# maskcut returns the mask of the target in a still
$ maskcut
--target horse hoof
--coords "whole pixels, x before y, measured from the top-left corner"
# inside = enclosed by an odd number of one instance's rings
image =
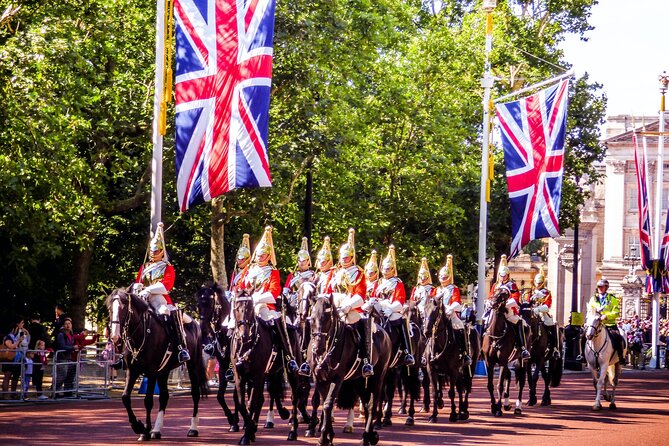
[[[400,415],[405,415],[407,413],[406,408],[402,407],[398,410],[397,414],[398,413]]]
[[[235,424],[234,424],[230,426],[228,431],[231,432],[239,432],[239,425]]]
[[[514,411],[514,415],[521,415],[522,413],[522,409],[520,408],[515,408]]]
[[[595,411],[600,411],[602,407],[601,404],[596,404],[592,406],[592,410]]]
[[[147,434],[145,433],[140,435],[137,441],[139,442],[150,441],[150,438],[151,440],[150,434]]]
[[[297,432],[293,431],[290,431],[288,434],[287,441],[296,441],[297,439]]]
[[[161,433],[159,432],[152,432],[151,435],[151,439],[154,440],[160,440],[161,438]]]
[[[279,412],[279,415],[282,420],[288,420],[290,417],[290,411],[284,407],[281,407],[278,412]]]
[[[369,438],[370,444],[374,446],[378,444],[379,440],[379,436],[378,432],[372,432]]]
[[[250,440],[246,437],[242,437],[239,441],[238,445],[248,445],[250,444]]]
[[[130,424],[132,428],[134,433],[140,435],[144,433],[145,429],[144,424],[140,421],[136,421]]]
[[[606,392],[603,396],[603,397],[605,400],[605,401],[609,402],[611,399],[610,395],[607,393]]]
[[[459,420],[464,421],[469,419],[469,412],[460,412],[459,415]]]
[[[498,410],[494,412],[494,416],[497,417],[502,417],[503,414],[501,410]]]
[[[543,401],[542,399],[541,406],[547,406],[551,405],[551,400],[549,399],[544,399]]]
[[[457,413],[451,413],[449,416],[449,421],[452,422],[457,422],[458,418],[458,417]]]
[[[511,405],[504,405],[503,407],[505,411],[510,411],[512,407]]]
[[[264,428],[269,429],[275,428],[274,427],[274,423],[268,421],[264,426]]]
[[[537,403],[537,398],[535,397],[531,397],[528,402],[527,405],[531,407],[536,405]]]
[[[383,424],[379,421],[378,420],[374,422],[373,427],[376,430],[381,430],[383,428]]]
[[[617,408],[616,404],[612,402],[612,403],[609,404],[609,409],[612,410],[616,410]]]
[[[392,422],[391,419],[387,418],[389,419],[384,419],[382,422],[382,426],[385,427],[387,427],[392,426]]]
[[[310,429],[305,432],[305,437],[309,438],[314,436],[314,431]]]
[[[199,436],[199,432],[198,430],[190,429],[187,434],[187,437],[197,437]]]
[[[350,434],[354,432],[354,430],[353,426],[348,425],[344,426],[342,433]]]
[[[444,405],[444,403],[442,399],[440,399],[442,398],[438,399],[437,404],[438,409],[443,409]]]
[[[405,422],[405,425],[408,426],[413,426],[415,424],[414,419],[415,418],[409,417],[408,416]]]
[[[419,411],[419,413],[426,413],[430,412],[430,407],[428,404],[427,406],[423,406]]]
[[[436,416],[430,416],[428,419],[428,423],[437,423],[438,419]]]

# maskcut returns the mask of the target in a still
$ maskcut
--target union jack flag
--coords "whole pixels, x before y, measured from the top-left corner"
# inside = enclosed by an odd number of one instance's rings
[[[176,161],[178,198],[181,211],[237,188],[248,187],[268,187],[272,184],[268,159],[267,142],[272,66],[275,0],[174,0],[174,11],[176,26]]]
[[[530,96],[518,100],[497,105],[496,110],[501,132],[512,218],[512,237],[510,257],[517,255],[523,246],[535,239],[558,236],[560,232],[558,219],[560,209],[564,159],[564,147],[567,117],[568,79]]]

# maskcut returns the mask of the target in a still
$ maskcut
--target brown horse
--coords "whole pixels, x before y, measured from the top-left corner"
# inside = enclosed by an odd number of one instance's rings
[[[488,387],[491,403],[491,411],[494,416],[498,417],[502,416],[502,398],[504,398],[504,409],[509,411],[511,407],[508,401],[509,393],[508,389],[511,377],[511,368],[514,368],[518,391],[518,396],[514,413],[519,416],[522,412],[522,393],[524,388],[526,376],[526,369],[515,346],[515,338],[513,330],[505,316],[507,310],[505,305],[510,296],[509,290],[505,287],[499,287],[491,298],[490,315],[483,337],[482,351],[487,367]],[[496,396],[493,381],[496,365],[499,365],[500,369]]]

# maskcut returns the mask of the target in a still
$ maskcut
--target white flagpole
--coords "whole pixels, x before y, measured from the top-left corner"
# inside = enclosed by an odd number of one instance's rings
[[[661,248],[662,234],[661,235],[662,196],[664,161],[664,137],[665,125],[664,121],[665,103],[665,95],[669,82],[669,77],[664,72],[659,78],[660,83],[661,101],[659,115],[658,150],[655,206],[654,259],[659,260]],[[650,367],[659,368],[658,344],[659,326],[659,304],[660,292],[654,292],[652,303],[652,357]]]
[[[153,153],[151,164],[152,169],[151,186],[151,235],[155,231],[159,222],[162,221],[162,170],[163,136],[160,130],[162,116],[161,109],[161,105],[163,101],[165,58],[165,0],[157,0],[156,15],[156,34],[155,79],[154,106],[152,131]]]
[[[481,83],[484,89],[483,106],[483,119],[482,152],[480,198],[479,241],[478,264],[478,282],[475,306],[478,323],[482,324],[482,320],[484,309],[484,302],[487,297],[486,274],[487,230],[487,194],[489,167],[488,163],[489,159],[490,103],[491,89],[494,83],[489,58],[492,47],[492,12],[496,6],[496,1],[489,0],[483,2],[483,9],[486,13],[486,31],[484,73]]]

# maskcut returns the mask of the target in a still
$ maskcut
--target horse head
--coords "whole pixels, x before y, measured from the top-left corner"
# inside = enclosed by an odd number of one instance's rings
[[[432,331],[438,328],[443,317],[444,309],[443,304],[442,295],[427,298],[424,311],[423,327],[424,335],[429,338],[432,335]]]
[[[132,286],[127,288],[119,288],[110,293],[106,300],[106,305],[108,309],[110,318],[110,337],[115,344],[122,335],[123,328],[129,324],[132,317],[148,310],[148,303],[143,300],[131,292]]]
[[[402,310],[402,314],[409,322],[414,324],[419,327],[422,327],[422,317],[418,302],[410,300],[404,306]]]
[[[586,320],[584,324],[584,328],[585,336],[587,340],[592,340],[596,336],[603,326],[601,322],[602,317],[600,312],[596,311],[589,311],[586,317]]]
[[[203,339],[210,339],[215,333],[217,328],[220,328],[223,319],[229,315],[231,310],[231,305],[226,296],[222,286],[215,282],[206,282],[195,294],[195,299],[197,303],[198,312],[201,323]]]
[[[253,330],[256,325],[256,317],[254,309],[254,304],[252,296],[246,291],[241,291],[236,293],[233,299],[232,310],[236,321],[235,336],[240,337],[244,342],[253,335]]]
[[[317,288],[315,284],[311,282],[303,282],[298,289],[296,297],[297,315],[299,320],[304,321],[308,318],[311,308],[317,297]]]
[[[332,336],[332,332],[336,329],[338,318],[332,294],[320,294],[315,299],[311,307],[309,319],[311,327],[311,333],[313,345],[312,350],[317,357],[325,353],[327,342]]]

